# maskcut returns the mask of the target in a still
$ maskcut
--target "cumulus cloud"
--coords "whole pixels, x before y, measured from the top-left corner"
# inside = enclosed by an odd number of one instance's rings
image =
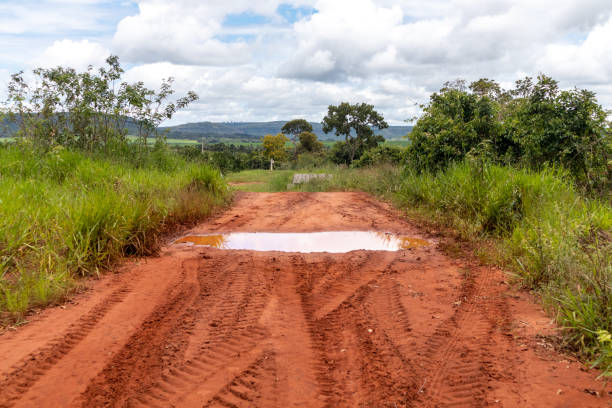
[[[66,40],[55,41],[50,47],[46,48],[38,58],[34,61],[34,65],[38,67],[45,67],[66,66],[71,67],[77,70],[86,70],[89,65],[98,66],[103,65],[107,57],[111,54],[110,50],[98,43],[87,40],[76,41],[65,39]]]
[[[290,78],[282,78],[262,75],[255,67],[243,66],[228,70],[221,67],[201,67],[164,63],[142,64],[126,71],[126,80],[144,80],[148,87],[158,86],[161,79],[170,76],[176,77],[175,86],[178,96],[192,89],[201,99],[185,111],[180,112],[169,124],[207,120],[218,121],[282,120],[294,117],[303,117],[312,121],[320,121],[327,110],[327,106],[342,101],[373,103],[387,118],[401,118],[393,123],[402,123],[404,119],[415,115],[418,111],[413,101],[403,98],[404,93],[415,94],[420,98],[424,98],[428,95],[424,89],[411,84],[384,80],[358,85],[354,83],[313,83]],[[396,93],[387,92],[395,86]],[[402,103],[397,103],[397,99],[401,99]]]
[[[296,23],[295,30],[298,46],[294,56],[280,70],[281,74],[291,77],[321,80],[352,76],[367,76],[400,71],[418,74],[424,68],[431,74],[478,74],[486,64],[495,71],[510,71],[526,70],[535,63],[544,46],[569,31],[589,30],[610,13],[611,4],[603,1],[587,1],[579,5],[574,2],[532,1],[463,1],[447,2],[447,13],[440,15],[435,13],[415,19],[413,15],[418,6],[412,1],[386,6],[372,0],[328,1],[321,0],[315,6],[320,12],[307,20]],[[302,68],[309,65],[310,58],[321,50],[325,50],[329,60],[335,61],[334,72]],[[491,75],[488,71],[481,75]]]
[[[547,45],[542,56],[538,60],[538,68],[555,76],[561,77],[579,84],[603,84],[612,82],[612,38],[612,16],[605,22],[595,26],[582,43],[578,44],[572,44],[556,43]]]
[[[252,56],[246,43],[239,39],[232,41],[223,41],[217,38],[228,32],[223,26],[224,18],[234,13],[249,13],[271,17],[271,23],[278,17],[276,11],[281,4],[308,4],[308,1],[297,1],[281,2],[277,0],[250,1],[242,0],[231,1],[211,0],[206,1],[188,0],[165,1],[161,0],[143,0],[138,3],[139,10],[138,14],[124,18],[118,25],[113,41],[115,48],[129,59],[140,62],[152,62],[167,61],[179,64],[226,66],[243,64],[249,62]],[[252,32],[243,31],[246,35]]]
[[[5,51],[0,69],[22,65],[71,65],[78,68],[101,63],[109,53],[117,53],[128,68],[128,80],[144,80],[151,87],[158,85],[161,78],[176,76],[177,95],[193,89],[202,97],[199,102],[177,116],[173,122],[209,120],[269,120],[301,116],[319,121],[329,105],[344,101],[373,103],[391,123],[398,124],[418,113],[417,102],[422,103],[446,81],[461,77],[469,81],[483,77],[494,78],[509,87],[519,77],[545,72],[560,80],[562,87],[580,86],[595,90],[605,107],[612,108],[612,45],[612,3],[608,0],[428,0],[137,0],[124,4],[123,0],[43,0],[30,17],[19,3],[0,5],[0,44]],[[55,37],[31,40],[23,34],[30,23],[34,32],[54,32]],[[66,32],[59,29],[61,22],[51,3],[66,14]],[[110,14],[114,10],[113,18],[94,18],[90,16]],[[46,13],[50,18],[47,23],[41,19]],[[111,31],[98,31],[111,25]]]

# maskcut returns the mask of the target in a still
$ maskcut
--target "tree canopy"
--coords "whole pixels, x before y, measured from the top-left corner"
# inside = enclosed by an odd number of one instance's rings
[[[293,119],[285,124],[281,129],[281,132],[285,134],[291,135],[291,139],[294,145],[294,159],[296,158],[298,149],[298,145],[297,143],[299,135],[304,132],[312,132],[313,130],[312,126],[309,122],[304,119]]]
[[[337,106],[329,105],[327,114],[323,119],[323,130],[326,134],[334,130],[336,136],[345,138],[344,145],[337,145],[345,148],[347,152],[346,156],[349,164],[355,159],[357,152],[361,152],[366,149],[377,146],[378,143],[384,141],[384,137],[374,135],[373,127],[380,130],[389,127],[382,115],[375,111],[373,106],[365,103],[355,104],[351,104],[347,102],[343,102]]]
[[[124,71],[120,66],[118,57],[110,55],[106,60],[106,66],[95,70],[90,66],[85,72],[78,72],[71,68],[59,67],[46,69],[38,68],[33,71],[36,81],[33,87],[23,77],[23,72],[13,74],[9,83],[5,110],[9,117],[19,128],[16,135],[30,139],[40,146],[64,145],[90,150],[106,146],[116,141],[124,141],[126,134],[126,125],[128,120],[135,121],[141,146],[147,146],[147,139],[153,134],[157,135],[157,129],[163,120],[171,118],[177,110],[183,108],[199,98],[193,91],[173,102],[169,99],[174,92],[172,88],[173,78],[163,79],[159,92],[145,87],[143,82],[131,83],[119,82]]]
[[[299,150],[303,152],[316,152],[320,151],[324,149],[324,145],[320,142],[315,134],[311,132],[306,131],[302,132],[298,135],[299,141]]]
[[[287,160],[287,153],[285,147],[286,143],[290,140],[282,133],[278,133],[277,135],[272,135],[268,134],[263,137],[263,146],[265,158],[272,159],[276,161],[283,161]]]
[[[561,90],[556,80],[544,75],[540,75],[534,79],[529,77],[516,81],[514,89],[504,90],[495,82],[488,79],[481,79],[470,84],[469,91],[461,80],[448,83],[438,92],[431,95],[429,104],[424,107],[424,112],[411,133],[411,145],[408,151],[411,163],[418,169],[437,170],[445,167],[451,162],[461,160],[470,154],[486,155],[489,159],[503,163],[514,163],[534,168],[549,164],[560,164],[571,171],[576,178],[590,186],[609,182],[612,153],[612,143],[606,111],[598,104],[594,92],[582,89]]]

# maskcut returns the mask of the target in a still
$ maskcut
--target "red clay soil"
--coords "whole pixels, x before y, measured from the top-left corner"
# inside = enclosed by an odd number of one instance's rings
[[[64,307],[52,308],[32,317],[29,325],[0,335],[0,407],[393,407],[484,406],[507,407],[605,407],[612,401],[593,371],[588,372],[572,358],[556,353],[546,340],[557,329],[529,296],[511,287],[502,271],[470,261],[449,258],[441,252],[438,238],[408,223],[393,209],[363,193],[246,193],[239,195],[231,209],[194,229],[193,233],[245,231],[296,232],[335,230],[379,230],[432,240],[433,246],[396,252],[356,251],[344,254],[232,251],[210,248],[169,245],[160,256],[126,264],[119,271],[91,284],[92,289]]]

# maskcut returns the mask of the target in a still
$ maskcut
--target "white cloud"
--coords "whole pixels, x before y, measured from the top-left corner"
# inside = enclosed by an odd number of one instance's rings
[[[219,20],[224,16],[213,13],[209,3],[192,2],[193,6],[187,9],[173,2],[146,1],[139,4],[139,15],[127,17],[119,23],[113,42],[116,49],[132,61],[145,62],[167,61],[200,65],[231,65],[249,61],[248,51],[244,43],[225,44],[214,38],[215,33],[219,31],[221,24]]]
[[[77,30],[83,32],[101,31],[108,28],[107,20],[112,17],[108,9],[103,6],[104,1],[52,0],[21,0],[23,1],[0,2],[0,34],[30,35],[37,34],[45,34],[50,35]]]
[[[86,40],[76,41],[65,39],[67,40],[56,41],[49,47],[45,49],[41,55],[34,62],[35,67],[45,67],[68,66],[78,70],[86,70],[89,65],[98,66],[103,65],[106,59],[112,52],[100,44]]]
[[[538,60],[538,68],[554,76],[562,77],[580,84],[603,84],[612,82],[612,16],[605,23],[596,25],[581,44],[568,44],[558,43],[546,45],[544,54]]]
[[[222,22],[227,15],[234,13],[251,13],[268,16],[274,20],[278,6],[284,3],[300,5],[309,1],[290,1],[266,0],[260,1],[238,0],[233,1],[219,0],[200,1],[196,0],[179,0],[173,1],[151,0],[143,0],[139,2],[139,14],[125,18],[119,23],[113,41],[115,47],[121,54],[134,61],[143,62],[152,62],[167,61],[180,64],[226,66],[247,63],[253,58],[246,43],[242,41],[226,42],[219,40],[217,36],[233,32],[222,27]],[[243,31],[247,35],[258,31]]]
[[[372,0],[138,0],[125,6],[118,0],[43,0],[37,8],[31,0],[0,5],[0,45],[5,51],[0,60],[0,67],[31,66],[70,65],[82,69],[88,64],[101,64],[109,53],[116,53],[129,69],[125,77],[132,81],[143,80],[151,87],[158,86],[161,78],[176,76],[177,96],[193,88],[200,96],[200,101],[177,116],[173,122],[211,120],[268,120],[302,116],[319,121],[329,105],[344,101],[373,103],[391,123],[398,124],[417,113],[415,102],[423,102],[446,81],[461,77],[469,81],[484,77],[493,78],[507,85],[525,75],[550,74],[565,87],[580,86],[595,90],[606,107],[612,107],[612,21],[610,0]],[[292,24],[277,12],[281,4],[314,7],[318,12],[304,15]],[[234,15],[244,23],[226,24],[228,17]],[[32,33],[51,33],[46,37],[27,37]],[[106,34],[96,32],[112,26]]]

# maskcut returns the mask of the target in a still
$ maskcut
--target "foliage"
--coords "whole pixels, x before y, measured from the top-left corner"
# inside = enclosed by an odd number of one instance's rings
[[[590,189],[606,187],[610,182],[612,150],[612,143],[607,114],[597,102],[593,92],[576,89],[561,92],[556,81],[541,74],[537,79],[527,78],[516,82],[514,89],[503,91],[495,81],[484,79],[471,83],[467,92],[464,82],[447,83],[439,93],[434,93],[411,134],[412,143],[408,150],[411,165],[418,170],[437,170],[446,168],[451,163],[460,161],[469,156],[483,156],[498,163],[518,164],[540,170],[546,165],[559,164],[568,169],[577,180]]]
[[[183,158],[191,162],[204,163],[220,170],[224,173],[241,171],[249,169],[264,169],[269,168],[269,159],[265,156],[260,143],[258,146],[238,145],[220,143],[206,146],[206,150],[202,151],[201,146],[176,146],[175,149]]]
[[[403,161],[404,153],[403,149],[393,146],[386,146],[382,145],[370,149],[364,152],[358,159],[353,162],[352,166],[357,167],[374,166],[384,164],[398,165]]]
[[[294,159],[298,158],[297,157],[298,151],[298,137],[301,142],[300,134],[307,132],[312,133],[313,129],[311,124],[307,121],[303,119],[295,119],[288,122],[281,128],[281,133],[291,135],[291,139],[294,145]],[[315,138],[316,141],[316,135]]]
[[[296,169],[306,169],[310,170],[313,169],[317,169],[326,166],[330,163],[328,156],[325,151],[319,152],[307,152],[299,154],[297,160],[294,165]]]
[[[324,145],[320,142],[315,134],[309,131],[305,131],[298,134],[299,142],[298,149],[297,147],[298,152],[320,152],[324,149]]]
[[[199,98],[192,90],[185,96],[172,103],[168,102],[168,98],[173,94],[172,85],[174,79],[171,77],[162,81],[159,92],[147,89],[142,81],[132,84],[122,83],[119,92],[119,97],[125,99],[127,103],[123,114],[135,119],[138,131],[138,136],[143,146],[147,146],[147,141],[153,134],[157,135],[157,129],[164,120],[171,119],[176,111],[184,108]]]
[[[419,119],[410,136],[411,144],[408,149],[412,164],[416,169],[431,170],[437,170],[445,167],[450,163],[462,160],[470,152],[477,148],[485,141],[490,141],[499,147],[504,144],[501,138],[501,128],[497,122],[498,107],[494,101],[487,96],[481,96],[467,92],[461,88],[453,87],[448,85],[439,92],[431,95],[429,105],[425,107],[423,116]]]
[[[334,143],[329,151],[329,156],[331,161],[336,164],[341,165],[345,165],[350,164],[351,160],[350,159],[351,152],[346,141],[339,141]],[[360,157],[363,152],[363,148],[358,150],[354,153],[356,157]]]
[[[342,149],[346,150],[346,163],[349,164],[358,156],[357,153],[366,149],[377,146],[378,143],[384,141],[383,136],[375,136],[372,127],[382,130],[389,127],[380,114],[374,110],[374,106],[365,103],[355,104],[351,104],[347,102],[342,102],[338,106],[330,105],[327,114],[323,119],[323,132],[328,133],[335,130],[335,136],[344,136],[344,145],[338,145],[338,149]]]
[[[38,146],[48,148],[58,145],[69,147],[76,147],[90,151],[111,146],[116,143],[125,141],[126,129],[129,121],[135,120],[141,146],[146,147],[148,138],[157,131],[157,127],[163,120],[171,118],[177,110],[185,107],[199,97],[192,92],[174,102],[168,102],[168,98],[173,94],[172,85],[173,79],[169,78],[163,81],[159,92],[146,88],[142,82],[131,84],[124,82],[118,83],[124,71],[120,66],[118,57],[111,56],[106,59],[107,66],[94,70],[91,66],[84,72],[78,72],[71,68],[58,67],[48,69],[38,68],[33,71],[35,85],[31,86],[21,72],[12,75],[8,87],[8,95],[4,109],[8,115],[9,121],[18,125],[16,136],[30,139]]]
[[[114,151],[111,158],[102,153],[88,154],[70,150],[57,146],[50,150],[37,149],[27,140],[0,146],[0,318],[18,318],[31,307],[40,306],[60,300],[73,287],[77,276],[97,274],[100,269],[108,268],[122,256],[142,256],[154,253],[159,246],[160,236],[170,231],[178,224],[190,224],[211,213],[215,206],[222,203],[227,193],[227,189],[218,172],[205,165],[189,164],[163,146],[148,155],[148,160],[134,167],[131,151]]]
[[[287,153],[285,147],[286,143],[290,140],[283,134],[279,133],[276,135],[267,135],[263,137],[263,153],[266,158],[274,160],[280,162],[287,160]]]
[[[505,121],[508,136],[519,146],[521,163],[538,166],[547,163],[559,163],[569,170],[581,181],[592,187],[606,182],[605,178],[611,175],[607,168],[608,162],[612,157],[610,146],[610,135],[606,130],[607,124],[607,114],[597,102],[594,92],[576,89],[565,91],[559,89],[557,81],[542,75],[532,84],[531,79],[527,78],[521,82],[521,86],[512,92],[520,97],[513,100]]]
[[[601,351],[598,356],[593,363],[591,367],[597,367],[602,369],[602,374],[598,378],[606,377],[607,378],[612,377],[612,335],[606,330],[599,330],[595,333],[597,336],[598,346]]]

